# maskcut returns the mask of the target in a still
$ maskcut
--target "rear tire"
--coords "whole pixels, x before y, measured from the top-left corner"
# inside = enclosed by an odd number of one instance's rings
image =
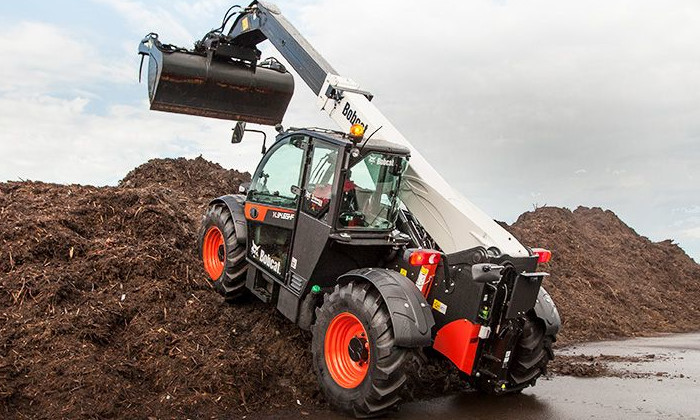
[[[394,408],[400,400],[399,395],[406,381],[406,368],[413,355],[412,350],[396,346],[391,319],[386,305],[378,291],[369,284],[351,282],[344,286],[337,285],[332,293],[324,297],[324,303],[316,312],[316,320],[312,328],[312,351],[314,367],[322,390],[331,406],[339,410],[357,417],[365,417],[381,415]]]
[[[523,333],[516,347],[514,355],[515,359],[510,369],[509,378],[513,384],[522,385],[521,389],[531,384],[534,385],[534,381],[546,372],[546,366],[551,359],[552,349],[552,338],[545,335],[545,327],[542,321],[526,317],[523,329]]]
[[[537,379],[546,373],[546,366],[553,357],[552,344],[554,337],[545,335],[545,327],[542,321],[533,316],[529,316],[524,319],[523,332],[513,351],[513,357],[508,374],[508,387],[504,389],[497,389],[494,384],[482,377],[477,379],[476,384],[477,389],[488,394],[517,393],[530,386],[534,386]]]
[[[209,206],[202,222],[198,241],[200,257],[201,257],[209,280],[217,291],[227,299],[237,298],[244,290],[248,265],[245,258],[246,252],[245,245],[238,243],[235,230],[234,220],[227,206],[221,202]]]

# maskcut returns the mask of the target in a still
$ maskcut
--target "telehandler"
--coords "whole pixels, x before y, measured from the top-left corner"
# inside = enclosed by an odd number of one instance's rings
[[[219,27],[210,31],[189,50],[162,43],[154,33],[144,37],[138,52],[148,59],[148,87],[151,109],[238,121],[231,141],[241,142],[246,122],[277,126],[278,136],[260,162],[247,189],[212,200],[203,219],[199,247],[206,273],[218,292],[231,300],[246,291],[273,305],[289,320],[312,332],[313,366],[324,394],[333,407],[359,417],[381,415],[397,406],[410,362],[418,351],[430,347],[453,362],[475,389],[492,394],[514,393],[534,384],[545,371],[561,323],[555,304],[541,285],[547,273],[538,270],[538,264],[550,261],[551,251],[526,247],[452,188],[371,102],[374,95],[335,71],[271,3],[255,1],[246,7],[230,7]],[[342,130],[284,128],[280,125],[294,90],[293,75],[275,58],[262,60],[257,45],[268,39],[317,96],[317,106],[339,125]]]

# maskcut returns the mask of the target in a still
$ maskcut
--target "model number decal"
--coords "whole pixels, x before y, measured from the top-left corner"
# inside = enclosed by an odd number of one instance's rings
[[[272,217],[276,219],[287,220],[294,220],[295,215],[293,214],[295,213],[290,213],[277,211],[273,211],[272,213]]]

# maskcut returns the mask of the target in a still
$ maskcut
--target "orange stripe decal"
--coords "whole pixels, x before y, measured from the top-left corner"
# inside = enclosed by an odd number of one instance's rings
[[[276,211],[286,213],[294,213],[294,210],[270,206],[263,205],[261,204],[245,203],[244,211],[246,219],[256,221],[264,221],[268,211]],[[252,217],[254,213],[255,217]]]

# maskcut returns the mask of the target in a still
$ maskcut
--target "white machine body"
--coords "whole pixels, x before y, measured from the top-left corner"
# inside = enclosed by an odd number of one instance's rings
[[[361,90],[358,84],[349,79],[329,73],[318,97],[318,106],[332,118],[344,132],[348,132],[353,123],[365,125],[365,135],[369,135],[377,129],[376,138],[392,142],[408,148],[411,152],[411,156],[401,189],[400,198],[406,207],[444,252],[448,254],[480,246],[487,248],[496,247],[502,253],[517,257],[529,256],[529,251],[510,234],[485,213],[452,188],[444,179],[425,159],[419,152],[367,98],[368,93]],[[326,95],[329,87],[341,93],[339,100]]]

